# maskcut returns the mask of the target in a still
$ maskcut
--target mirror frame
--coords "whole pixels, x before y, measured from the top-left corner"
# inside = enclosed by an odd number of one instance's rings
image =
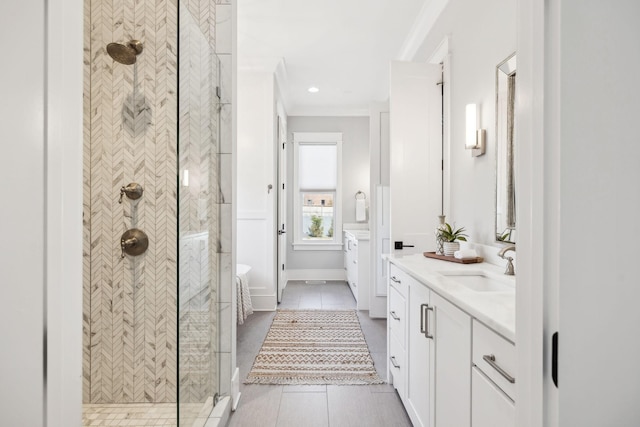
[[[501,93],[505,93],[504,87],[501,87],[501,77],[508,77],[516,74],[517,66],[517,61],[516,52],[514,52],[496,66],[495,89],[495,121],[496,125],[495,136],[495,151],[496,155],[495,174],[495,197],[494,234],[497,242],[516,244],[516,226],[509,231],[509,236],[505,238],[501,238],[509,227],[498,230],[498,199],[499,193],[498,189],[499,175],[499,170],[500,139],[506,140],[506,137],[502,138],[500,136],[506,133],[507,122],[506,116],[500,117],[500,103],[508,102],[501,97]],[[515,158],[515,146],[514,148],[513,158]],[[516,132],[514,123],[514,135]],[[515,93],[514,95],[514,104],[515,102]]]

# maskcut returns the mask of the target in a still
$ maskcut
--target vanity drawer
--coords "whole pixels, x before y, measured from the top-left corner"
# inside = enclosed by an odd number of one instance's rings
[[[394,288],[403,296],[407,296],[408,290],[409,276],[393,264],[390,264],[389,271],[389,282],[390,286]]]
[[[401,398],[404,399],[406,395],[407,374],[406,357],[406,352],[394,335],[392,335],[390,339],[389,356],[388,365],[390,374],[392,375],[392,382],[398,393]]]
[[[514,401],[516,400],[515,394],[516,353],[514,344],[500,336],[474,319],[473,324],[473,364],[476,366]]]
[[[389,294],[389,311],[388,322],[391,333],[399,342],[403,348],[406,348],[405,338],[406,312],[406,300],[394,287],[390,287]]]
[[[506,395],[475,366],[472,370],[472,399],[471,418],[473,427],[512,427],[516,425],[515,420],[515,406],[513,401]]]

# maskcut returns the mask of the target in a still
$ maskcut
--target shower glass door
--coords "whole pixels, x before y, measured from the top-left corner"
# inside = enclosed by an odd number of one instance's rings
[[[178,223],[178,407],[179,427],[202,425],[217,402],[219,389],[219,345],[218,280],[219,190],[219,102],[217,89],[219,85],[219,61],[209,39],[199,24],[195,11],[190,11],[189,6],[179,1],[178,64]]]

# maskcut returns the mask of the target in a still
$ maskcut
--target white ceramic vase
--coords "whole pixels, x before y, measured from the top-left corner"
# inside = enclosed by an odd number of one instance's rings
[[[439,255],[444,255],[444,251],[443,244],[444,242],[440,234],[441,230],[445,229],[445,217],[444,215],[440,215],[439,217],[438,215],[439,220],[439,224],[436,228],[435,230],[436,242],[436,254]]]
[[[447,256],[453,256],[455,252],[459,250],[460,248],[460,243],[458,242],[444,242],[443,245],[444,251],[444,255]]]

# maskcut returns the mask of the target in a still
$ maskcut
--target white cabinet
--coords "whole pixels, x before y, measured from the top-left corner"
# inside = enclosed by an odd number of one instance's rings
[[[475,366],[472,370],[472,427],[515,427],[515,403],[485,375]]]
[[[434,325],[428,329],[433,332],[435,347],[435,395],[435,426],[470,426],[471,414],[469,404],[471,400],[471,377],[470,373],[471,361],[471,317],[467,314],[434,292],[431,292],[431,303],[434,315]]]
[[[407,335],[407,310],[406,306],[407,286],[407,276],[392,265],[389,273],[388,300],[388,314],[387,319],[388,335],[388,366],[389,382],[393,384],[402,400],[406,399],[407,369],[406,349]]]
[[[430,311],[434,309],[430,304],[431,293],[428,288],[414,279],[410,279],[408,284],[409,290],[408,306],[409,310],[408,339],[408,384],[405,406],[414,426],[432,426],[433,411],[434,369],[434,356],[433,325],[429,323]]]
[[[347,281],[357,303],[357,310],[369,310],[370,285],[369,280],[369,239],[358,238],[353,234],[344,230],[343,239],[344,262],[346,273]]]
[[[516,354],[515,345],[474,319],[473,324],[473,347],[472,356],[473,360],[472,387],[472,427],[515,427],[515,380],[514,375],[516,368]]]
[[[471,384],[471,317],[391,263],[389,267],[389,314],[388,319],[389,335],[389,370],[391,378],[414,426],[470,426]]]

